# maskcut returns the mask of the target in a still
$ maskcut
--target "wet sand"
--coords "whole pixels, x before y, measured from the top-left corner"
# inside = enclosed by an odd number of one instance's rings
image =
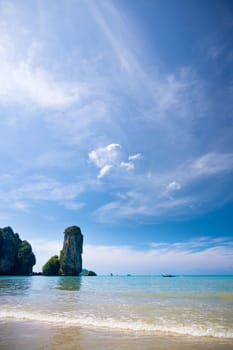
[[[180,349],[201,350],[228,350],[233,349],[233,340],[177,336],[166,334],[162,334],[149,335],[141,333],[135,333],[101,330],[96,330],[74,327],[64,327],[48,324],[35,322],[13,321],[0,321],[0,349],[4,350],[92,350],[120,349],[135,350],[176,350]]]

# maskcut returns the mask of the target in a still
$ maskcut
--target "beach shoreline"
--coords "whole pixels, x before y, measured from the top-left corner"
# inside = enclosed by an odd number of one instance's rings
[[[165,350],[176,350],[180,349],[201,350],[207,349],[216,350],[229,350],[233,349],[233,339],[225,339],[205,337],[197,337],[176,335],[156,333],[157,334],[148,334],[140,332],[132,332],[115,330],[95,329],[73,326],[60,326],[52,324],[35,321],[11,320],[0,320],[0,348],[3,350],[33,350],[52,349],[61,350],[93,350],[115,349],[150,350],[154,349]]]

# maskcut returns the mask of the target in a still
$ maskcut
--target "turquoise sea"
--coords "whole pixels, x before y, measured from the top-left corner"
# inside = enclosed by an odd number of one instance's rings
[[[0,321],[8,320],[38,322],[66,327],[67,326],[95,329],[115,330],[153,334],[157,333],[187,335],[197,337],[210,337],[226,339],[233,339],[233,276],[181,276],[170,278],[155,276],[117,276],[79,277],[47,277],[43,276],[21,277],[13,277],[1,276],[0,281]]]

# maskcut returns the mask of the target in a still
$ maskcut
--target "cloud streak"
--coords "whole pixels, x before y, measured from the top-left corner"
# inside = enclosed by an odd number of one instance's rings
[[[34,64],[30,60],[27,55],[23,58],[17,60],[16,55],[15,55],[14,59],[10,57],[6,46],[4,46],[5,42],[0,37],[0,55],[1,59],[0,70],[0,74],[1,78],[0,83],[0,99],[1,103],[6,104],[14,102],[23,106],[33,106],[41,108],[57,109],[58,108],[66,108],[80,100],[87,90],[86,84],[60,81],[49,72],[42,67]]]
[[[99,272],[108,274],[111,272],[116,274],[119,273],[124,274],[128,273],[141,274],[160,274],[168,272],[178,274],[201,273],[199,274],[224,272],[225,273],[232,273],[233,264],[230,258],[233,252],[233,242],[229,239],[222,239],[218,242],[210,238],[202,240],[201,238],[194,241],[181,242],[177,242],[173,244],[159,244],[147,250],[139,250],[130,246],[87,246],[85,255],[84,256],[86,265],[94,266],[101,271]]]
[[[115,246],[93,245],[85,245],[84,249],[83,262],[84,268],[93,269],[99,274],[125,274],[129,273],[138,274],[160,274],[165,273],[184,274],[201,273],[199,274],[218,273],[232,273],[233,265],[231,257],[233,253],[233,241],[229,238],[214,238],[202,237],[195,240],[181,242],[177,242],[172,244],[164,243],[151,243],[147,249],[141,250],[132,246]],[[43,240],[34,240],[31,242],[37,257],[37,264],[35,270],[40,271],[42,266],[51,255],[58,254],[62,244],[57,241]]]
[[[182,164],[175,169],[168,172],[140,174],[120,178],[115,182],[119,184],[121,188],[125,188],[125,192],[118,192],[116,201],[108,203],[96,210],[95,215],[98,221],[102,222],[109,221],[115,221],[121,219],[141,219],[142,216],[153,217],[158,217],[180,215],[192,215],[200,211],[207,211],[219,204],[219,197],[223,196],[224,187],[222,184],[220,189],[216,184],[223,174],[232,174],[233,170],[233,157],[232,153],[223,154],[209,153],[200,157]],[[226,200],[230,200],[228,190],[227,192],[228,184],[226,183],[225,196]],[[208,178],[208,183],[205,182]],[[193,190],[195,186],[195,193]]]
[[[54,202],[57,204],[63,205],[64,207],[69,209],[76,210],[80,209],[86,204],[82,203],[76,201],[81,192],[82,193],[84,189],[83,185],[77,183],[73,183],[65,184],[57,180],[45,177],[46,176],[36,176],[28,179],[26,185],[19,182],[15,182],[14,178],[10,179],[6,183],[4,189],[0,192],[1,204],[1,208],[5,210],[8,208],[12,208],[17,211],[27,211],[30,207],[42,202]]]

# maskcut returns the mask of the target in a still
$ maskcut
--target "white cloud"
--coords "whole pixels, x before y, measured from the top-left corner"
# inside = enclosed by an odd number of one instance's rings
[[[184,196],[180,198],[170,198],[165,197],[161,199],[153,191],[147,192],[131,192],[133,191],[127,193],[123,196],[116,196],[120,199],[106,204],[97,209],[94,213],[94,216],[98,222],[104,223],[109,222],[116,222],[123,219],[136,221],[140,223],[143,217],[145,221],[147,217],[163,218],[173,217],[186,213],[192,215],[193,209],[191,205],[192,203],[196,203],[194,198],[190,196]]]
[[[70,146],[70,145],[75,146],[79,149],[84,149],[86,153],[88,147],[100,139],[102,143],[102,134],[106,127],[109,127],[109,123],[114,124],[108,113],[108,106],[104,100],[104,98],[93,95],[90,95],[88,100],[82,103],[66,113],[56,113],[45,116],[45,121],[54,137],[64,144]],[[112,128],[105,134],[110,135],[112,134]],[[107,135],[105,139],[109,139]]]
[[[169,76],[165,77],[164,81],[159,84],[155,87],[155,90],[156,102],[158,110],[162,110],[171,108],[172,107],[176,106],[179,101],[179,95],[182,94],[182,90],[187,88],[188,84],[185,81],[179,80],[173,75],[167,75]]]
[[[136,83],[136,80],[143,82],[143,86],[146,86],[145,81],[145,75],[144,70],[141,65],[137,57],[135,47],[133,43],[139,43],[139,35],[135,39],[133,28],[130,28],[130,24],[129,22],[122,12],[119,11],[113,3],[109,1],[104,4],[98,4],[98,6],[93,2],[88,3],[94,18],[100,28],[107,39],[114,53],[113,56],[112,54],[113,59],[117,58],[119,66],[123,71],[124,75],[127,74],[128,81]]]
[[[26,61],[16,62],[2,61],[0,67],[0,73],[1,77],[0,84],[0,99],[2,103],[15,102],[22,105],[28,105],[32,104],[42,108],[59,108],[67,107],[80,100],[81,95],[83,95],[85,90],[84,86],[65,82],[60,82],[54,78],[51,74],[40,67],[34,67]]]
[[[119,149],[122,147],[118,144],[110,144],[105,147],[98,148],[94,150],[89,153],[89,160],[99,168],[101,168],[109,164],[115,164],[119,156]]]
[[[117,165],[117,163],[119,156],[119,149],[122,147],[118,144],[110,144],[105,147],[98,148],[89,152],[88,157],[89,155],[89,161],[99,168],[100,168],[100,170],[98,176],[97,176],[99,179],[105,176],[113,167]]]
[[[230,246],[224,242],[221,244],[215,244],[211,241],[201,245],[201,249],[196,249],[193,242],[179,242],[172,244],[161,244],[150,249],[146,250],[139,250],[131,246],[95,246],[87,245],[84,250],[84,265],[88,268],[92,268],[98,273],[110,274],[111,272],[115,274],[125,274],[129,273],[140,274],[160,274],[168,272],[178,274],[201,273],[218,273],[216,272],[232,273],[233,265],[231,257],[233,252],[233,241]]]
[[[72,200],[76,198],[78,194],[82,193],[82,187],[78,184],[70,183],[72,184],[64,184],[58,181],[49,178],[41,177],[36,180],[22,186],[18,189],[17,193],[18,195],[28,199],[37,200],[59,201],[68,200]]]
[[[84,185],[79,183],[65,183],[43,176],[29,177],[26,184],[22,184],[18,181],[16,179],[7,186],[1,190],[0,194],[1,202],[1,207],[13,209],[17,211],[26,211],[32,206],[39,202],[45,201],[50,202],[55,202],[69,209],[79,209],[83,207],[85,203],[76,203],[76,200],[80,193],[84,192]]]
[[[82,209],[84,207],[85,207],[86,204],[82,202],[69,201],[65,201],[63,204],[66,209],[74,210],[76,211]]]
[[[128,171],[133,170],[135,167],[134,162],[142,158],[142,155],[139,153],[137,153],[137,154],[129,156],[128,158],[128,162],[122,162],[120,163],[120,167],[124,168]]]
[[[227,171],[232,171],[233,167],[233,153],[220,153],[212,152],[204,155],[199,158],[192,163],[190,165],[190,170],[194,171],[194,172],[197,176],[206,175],[212,175],[220,173]]]
[[[128,171],[133,170],[135,166],[134,165],[132,162],[121,162],[120,165],[120,167],[124,168]]]
[[[24,212],[22,211],[27,212],[30,207],[29,204],[22,201],[15,201],[13,204],[13,208],[17,210],[18,212],[18,210]]]
[[[71,151],[70,152],[66,152],[62,150],[60,151],[53,151],[41,153],[36,159],[35,157],[34,164],[35,166],[40,168],[60,167],[65,167],[63,166],[69,167],[70,163],[74,163],[75,155],[75,153]]]
[[[61,108],[66,108],[78,101],[80,101],[80,98],[87,94],[88,90],[87,84],[79,82],[62,81],[55,77],[51,72],[40,65],[33,62],[33,58],[31,54],[33,47],[37,47],[38,45],[35,40],[25,49],[22,55],[22,48],[18,48],[17,37],[17,32],[15,37],[10,36],[6,30],[2,29],[2,33],[0,37],[0,104],[16,103],[25,106],[35,106],[41,108],[48,108],[52,109]]]
[[[99,179],[103,177],[111,170],[112,166],[113,165],[107,164],[101,168],[97,177]]]
[[[132,155],[128,157],[128,159],[129,161],[133,161],[141,159],[142,157],[141,153],[137,153],[137,154]]]
[[[175,181],[170,182],[166,187],[166,190],[169,192],[181,189],[181,185],[177,182]]]
[[[212,239],[207,237],[184,242],[168,243],[151,243],[147,249],[139,249],[132,246],[84,245],[83,264],[84,268],[92,269],[99,274],[125,274],[129,273],[138,274],[152,274],[173,273],[177,274],[206,273],[232,273],[233,263],[231,258],[233,253],[233,241],[229,238]],[[58,254],[62,248],[62,241],[43,239],[30,240],[37,259],[37,263],[34,269],[36,271],[40,271],[44,263],[53,255]]]
[[[150,123],[153,121],[161,123],[170,130],[168,120],[171,122],[181,118],[186,127],[190,125],[190,119],[200,117],[206,109],[208,99],[205,93],[204,84],[193,68],[190,66],[181,67],[175,71],[170,72],[160,73],[161,64],[157,58],[155,50],[153,53],[154,67],[153,74],[146,69],[143,63],[145,58],[141,53],[145,51],[138,47],[144,47],[145,43],[140,36],[141,32],[136,32],[137,28],[133,27],[131,22],[124,15],[112,2],[105,3],[105,5],[96,6],[93,2],[89,4],[94,19],[108,41],[113,51],[112,60],[118,59],[118,64],[117,77],[112,71],[112,76],[116,81],[121,78],[121,89],[130,89],[131,96],[140,106],[140,113],[144,121],[149,119]],[[124,75],[122,80],[122,70]]]
[[[116,194],[116,200],[105,204],[96,210],[94,214],[97,221],[104,222],[116,221],[120,219],[126,219],[141,220],[142,216],[149,217],[159,217],[179,215],[193,215],[198,212],[204,212],[209,210],[226,198],[226,200],[232,199],[227,188],[217,186],[216,185],[216,177],[220,178],[227,172],[233,172],[233,155],[230,153],[226,154],[222,153],[208,153],[200,157],[183,163],[176,168],[165,172],[158,172],[152,173],[150,170],[149,177],[147,173],[140,174],[128,173],[127,177],[123,174],[119,173],[115,181],[115,186],[118,190]],[[202,185],[206,178],[210,179],[203,189]],[[191,191],[195,185],[195,192]],[[121,187],[121,192],[118,191]]]
[[[141,154],[138,154],[131,156],[128,157],[129,162],[121,161],[122,155],[120,150],[122,149],[121,145],[119,144],[112,144],[114,143],[110,144],[105,147],[98,148],[89,152],[89,161],[95,165],[96,167],[100,168],[100,170],[98,176],[97,176],[99,179],[102,178],[113,169],[122,168],[127,170],[128,171],[133,170],[135,167],[133,163],[135,161],[141,158]]]

